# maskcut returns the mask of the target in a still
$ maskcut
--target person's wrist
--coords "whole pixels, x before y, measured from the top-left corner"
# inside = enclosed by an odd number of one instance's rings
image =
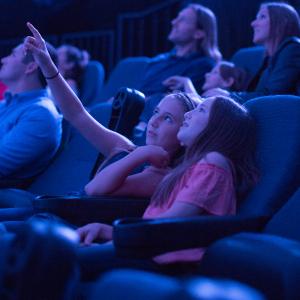
[[[49,78],[50,80],[53,76],[54,78],[57,77],[59,74],[59,72],[56,66],[50,58],[49,61],[46,62],[40,66],[42,71],[42,73],[45,79],[47,80]]]
[[[140,146],[138,147],[127,156],[132,159],[136,165],[140,165],[138,164],[143,163],[148,160],[148,158],[147,151],[144,151],[144,147],[146,146]]]
[[[111,240],[113,236],[113,230],[112,226],[108,225],[105,224],[102,229],[103,229],[103,235],[104,239],[109,240]]]
[[[46,76],[44,74],[44,78],[47,80],[51,80],[54,79],[59,76],[60,72],[57,70],[56,69],[56,73],[52,74],[54,75]]]

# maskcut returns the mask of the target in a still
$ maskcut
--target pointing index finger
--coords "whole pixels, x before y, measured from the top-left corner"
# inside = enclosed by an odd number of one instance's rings
[[[33,35],[37,40],[42,41],[43,39],[41,35],[37,29],[29,22],[27,22],[27,26]]]

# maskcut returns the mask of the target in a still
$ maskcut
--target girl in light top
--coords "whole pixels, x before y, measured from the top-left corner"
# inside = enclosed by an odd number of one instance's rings
[[[231,62],[225,61],[221,61],[209,72],[205,74],[205,81],[202,87],[203,95],[201,96],[205,96],[205,92],[212,89],[216,88],[220,88],[228,90],[241,91],[246,90],[247,78],[246,72],[242,69],[237,67]],[[196,88],[194,86],[190,78],[182,76],[171,76],[162,83],[166,86],[171,90],[182,90],[187,93],[192,93],[197,94]]]

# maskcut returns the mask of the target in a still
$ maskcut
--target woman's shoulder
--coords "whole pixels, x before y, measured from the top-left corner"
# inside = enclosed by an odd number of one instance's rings
[[[229,160],[222,154],[218,152],[209,152],[199,161],[198,161],[197,165],[210,165],[215,166],[219,168],[223,169],[229,172],[231,172],[231,168]]]
[[[277,55],[279,55],[280,53],[289,54],[294,53],[296,50],[296,53],[299,53],[300,49],[300,38],[295,36],[287,38],[278,46]]]

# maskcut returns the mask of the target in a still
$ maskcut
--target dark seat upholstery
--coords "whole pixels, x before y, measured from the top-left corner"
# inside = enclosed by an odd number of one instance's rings
[[[65,194],[69,192],[82,190],[84,186],[89,180],[90,171],[93,167],[95,161],[99,152],[87,141],[86,141],[76,129],[72,129],[70,139],[59,156],[39,178],[29,187],[28,191],[39,195],[43,194],[52,195],[56,195]],[[90,112],[95,118],[105,126],[107,126],[110,118],[111,108],[107,103],[95,105]]]
[[[123,87],[127,87],[133,89],[135,89],[139,87],[140,80],[148,63],[151,58],[145,57],[131,57],[120,60],[116,66],[111,72],[107,81],[103,86],[100,92],[101,96],[100,95],[99,101],[106,101],[112,97],[117,93],[119,89]]]
[[[93,60],[89,62],[87,66],[85,68],[82,80],[80,87],[80,92],[79,97],[81,100],[84,106],[90,106],[93,104],[97,103],[98,100],[101,99],[101,89],[103,85],[105,76],[105,71],[103,65],[98,61]]]
[[[251,80],[258,71],[263,62],[264,54],[264,47],[258,46],[254,47],[251,47],[239,49],[232,57],[231,60],[236,66],[241,68],[245,70],[247,72],[248,76],[248,80]]]
[[[209,247],[201,265],[201,272],[207,275],[230,278],[242,281],[251,285],[262,291],[269,299],[299,299],[300,293],[299,279],[300,277],[300,225],[299,221],[300,207],[300,189],[291,197],[291,198],[271,219],[266,225],[261,233],[241,233],[218,241]]]
[[[118,270],[109,273],[101,277],[92,295],[90,300],[102,299],[103,300],[136,300],[145,299],[168,300],[209,300],[213,299],[224,300],[263,300],[263,296],[251,288],[237,282],[226,280],[215,280],[203,277],[195,278],[184,281],[180,281],[169,277],[140,271],[126,270]]]
[[[78,268],[76,262],[76,249],[78,238],[74,231],[58,224],[34,221],[25,225],[15,235],[11,234],[2,234],[0,237],[1,241],[1,253],[0,258],[1,262],[0,277],[0,299],[6,299],[34,300],[43,299],[70,300],[74,298],[79,277]]]

